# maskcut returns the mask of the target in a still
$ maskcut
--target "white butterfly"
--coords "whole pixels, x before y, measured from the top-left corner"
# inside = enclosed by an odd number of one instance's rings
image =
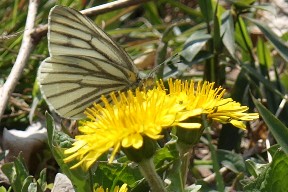
[[[113,91],[132,89],[136,87],[142,82],[137,69],[130,58],[124,50],[120,47],[103,31],[98,27],[89,19],[77,11],[66,7],[56,6],[50,10],[48,26],[48,44],[50,56],[42,62],[38,71],[38,79],[41,91],[45,99],[51,108],[55,110],[60,116],[71,119],[78,119],[85,118],[83,111],[94,103],[100,100],[101,95],[106,95]]]

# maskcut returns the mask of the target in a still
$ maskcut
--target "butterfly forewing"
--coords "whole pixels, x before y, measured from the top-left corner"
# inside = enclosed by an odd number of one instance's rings
[[[93,24],[93,22],[78,12],[73,9],[57,6],[50,11],[48,29],[48,39],[50,56],[41,63],[38,73],[38,79],[41,90],[49,106],[55,110],[60,115],[65,118],[76,119],[84,118],[83,111],[95,102],[99,102],[101,95],[106,95],[113,91],[124,90],[128,89],[138,84],[138,71],[130,58],[122,48],[118,47],[116,43],[104,32]]]
[[[103,31],[99,28],[94,25],[92,21],[77,11],[73,9],[57,6],[51,10],[49,21],[49,32],[48,36],[49,40],[49,51],[52,56],[57,55],[79,55],[103,59],[115,63],[137,73],[137,70],[132,61],[125,51],[120,47]]]

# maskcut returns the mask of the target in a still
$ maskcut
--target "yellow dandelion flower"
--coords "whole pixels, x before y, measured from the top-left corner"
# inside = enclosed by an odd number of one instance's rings
[[[75,159],[81,160],[71,168],[73,168],[83,164],[85,169],[88,169],[100,156],[111,148],[114,149],[108,162],[112,162],[117,151],[122,147],[126,148],[131,147],[138,149],[142,147],[143,143],[143,135],[155,140],[159,139],[163,137],[161,134],[163,128],[170,127],[174,125],[178,125],[187,128],[198,128],[202,125],[198,123],[189,123],[181,124],[181,122],[190,116],[199,115],[201,111],[197,110],[190,110],[188,116],[184,110],[185,106],[176,102],[176,97],[172,97],[166,94],[165,90],[158,88],[154,88],[153,90],[145,91],[136,90],[134,95],[131,90],[126,93],[110,93],[111,105],[108,99],[103,96],[102,100],[105,105],[103,108],[101,105],[96,104],[92,107],[86,110],[86,115],[90,120],[83,122],[79,129],[82,134],[75,137],[76,140],[71,148],[67,149],[64,153],[69,155],[64,160],[65,162],[69,162]]]
[[[119,186],[116,186],[113,191],[114,192],[128,192],[127,184],[123,184],[119,189]],[[94,189],[94,192],[109,192],[110,191],[107,187],[105,191],[104,188],[101,186],[102,187],[98,187],[95,191]]]
[[[214,83],[204,82],[198,82],[197,85],[192,81],[191,82],[178,80],[172,81],[174,80],[170,79],[168,80],[170,96],[174,96],[173,95],[177,97],[177,102],[186,106],[186,110],[202,109],[202,113],[207,114],[207,117],[221,123],[231,123],[238,128],[245,129],[245,125],[242,121],[250,121],[259,118],[258,113],[246,113],[248,106],[242,106],[238,103],[234,101],[230,98],[224,99],[223,96],[226,90],[221,87],[214,88]],[[164,86],[161,82],[159,87]]]

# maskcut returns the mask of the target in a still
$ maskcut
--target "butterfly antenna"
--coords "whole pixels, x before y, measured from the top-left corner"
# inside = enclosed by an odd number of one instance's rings
[[[163,65],[171,63],[169,62],[174,63],[179,63],[180,59],[179,55],[177,52],[176,54],[167,59],[163,62],[159,64],[155,67],[149,72],[148,77],[153,77],[160,68],[164,66]],[[173,61],[176,57],[177,61],[175,62]]]

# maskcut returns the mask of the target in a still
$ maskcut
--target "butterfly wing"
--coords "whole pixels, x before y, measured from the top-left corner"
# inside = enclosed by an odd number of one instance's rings
[[[77,11],[69,8],[59,6],[55,6],[50,12],[49,16],[48,31],[48,43],[50,56],[42,62],[38,71],[38,79],[41,90],[49,106],[57,112],[62,117],[73,119],[85,118],[83,111],[93,103],[99,101],[101,95],[106,95],[113,91],[125,90],[138,84],[139,79],[137,70],[132,61],[125,51],[120,47],[103,31],[94,25],[92,21]]]

